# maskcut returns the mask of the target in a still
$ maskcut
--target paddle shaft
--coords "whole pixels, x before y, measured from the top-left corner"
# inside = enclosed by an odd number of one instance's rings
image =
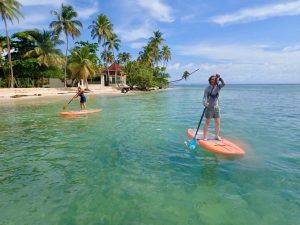
[[[195,135],[195,138],[197,134],[203,119],[205,112],[207,107],[205,107],[203,111],[199,122],[198,125]]]
[[[75,97],[77,97],[77,96],[79,92],[77,92],[76,95],[74,95],[72,99],[68,102],[68,105],[72,102]]]

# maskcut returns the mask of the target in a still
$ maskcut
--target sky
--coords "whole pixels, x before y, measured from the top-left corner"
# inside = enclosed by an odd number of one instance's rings
[[[200,69],[186,80],[181,84],[191,84],[206,83],[209,76],[216,73],[220,74],[227,83],[237,84],[300,83],[300,0],[287,1],[281,0],[163,0],[19,0],[24,5],[21,9],[25,17],[8,25],[10,34],[27,29],[49,29],[50,22],[57,19],[49,11],[54,10],[59,10],[62,3],[66,5],[72,5],[78,13],[78,18],[83,24],[82,34],[79,39],[72,40],[71,44],[79,40],[93,42],[98,41],[92,39],[88,27],[97,16],[102,13],[108,17],[113,25],[113,29],[121,41],[120,51],[130,52],[134,60],[156,30],[159,30],[163,35],[166,45],[171,48],[172,58],[167,65],[167,72],[171,75],[170,80],[175,80],[180,78],[186,70],[190,72]],[[0,34],[5,35],[3,22],[0,22]],[[63,51],[65,46],[60,47]]]

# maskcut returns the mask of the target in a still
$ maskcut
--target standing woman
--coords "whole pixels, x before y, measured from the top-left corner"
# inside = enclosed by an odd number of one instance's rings
[[[78,87],[78,89],[77,98],[79,95],[80,99],[80,106],[81,110],[86,110],[86,96],[84,94],[84,90],[80,87]]]
[[[206,108],[205,114],[206,120],[203,131],[203,140],[207,140],[206,136],[211,118],[214,118],[215,124],[215,139],[217,140],[221,140],[221,137],[219,136],[220,128],[220,114],[219,103],[218,99],[221,88],[225,86],[225,83],[218,73],[217,75],[213,75],[207,80],[209,81],[209,85],[205,90],[204,92],[203,103]],[[221,84],[218,84],[220,80]]]

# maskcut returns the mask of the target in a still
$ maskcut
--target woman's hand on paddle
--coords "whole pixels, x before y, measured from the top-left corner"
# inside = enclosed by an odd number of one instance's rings
[[[208,102],[204,102],[203,105],[206,107],[208,107],[209,103]]]

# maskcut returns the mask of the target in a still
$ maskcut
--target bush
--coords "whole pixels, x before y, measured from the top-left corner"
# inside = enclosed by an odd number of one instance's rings
[[[3,88],[7,88],[8,86],[8,80],[9,79],[0,77],[0,87]]]

